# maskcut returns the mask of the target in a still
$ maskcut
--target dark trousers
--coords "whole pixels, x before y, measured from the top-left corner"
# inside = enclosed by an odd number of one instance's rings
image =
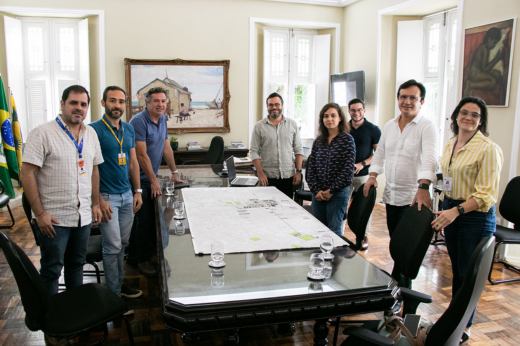
[[[391,238],[400,221],[404,215],[406,211],[410,206],[409,205],[401,206],[397,206],[386,204],[387,225],[389,232],[390,238]],[[401,275],[401,271],[399,265],[395,262],[391,276],[399,282],[399,286],[404,287],[411,288],[411,280],[408,278]]]
[[[128,248],[128,255],[127,260],[132,264],[144,262],[150,259],[155,250],[154,246],[156,243],[156,234],[155,211],[154,201],[151,195],[151,186],[141,181],[142,197],[143,203],[140,209],[135,215]]]
[[[495,205],[487,212],[472,211],[457,217],[453,223],[445,227],[445,242],[452,265],[453,276],[452,295],[453,297],[460,288],[467,273],[469,262],[474,250],[483,238],[492,236],[496,229]],[[443,202],[442,209],[447,210],[459,205],[465,201],[461,200],[454,200],[446,197]],[[467,327],[472,325],[475,310],[468,322]],[[481,270],[486,270],[486,268],[481,268]]]
[[[293,199],[293,177],[289,177],[291,178],[280,179],[282,178],[277,179],[275,178],[268,178],[268,182],[269,186],[273,186],[275,187],[285,194],[291,199]]]

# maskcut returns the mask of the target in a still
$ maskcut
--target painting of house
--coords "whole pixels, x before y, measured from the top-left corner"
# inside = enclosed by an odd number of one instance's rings
[[[144,110],[146,106],[146,94],[152,88],[160,87],[166,90],[168,101],[165,112],[169,132],[178,134],[192,132],[217,132],[224,133],[229,132],[228,107],[230,97],[229,93],[228,80],[229,61],[209,61],[161,60],[143,60],[125,59],[126,81],[127,93],[130,97],[127,107],[127,121],[134,115]]]

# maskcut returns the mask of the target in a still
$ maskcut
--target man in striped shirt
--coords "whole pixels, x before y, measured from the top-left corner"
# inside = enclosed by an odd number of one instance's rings
[[[83,284],[83,266],[86,260],[87,247],[91,226],[101,222],[101,212],[99,204],[99,175],[97,166],[104,162],[95,130],[83,123],[89,107],[90,98],[86,89],[78,85],[73,85],[64,90],[61,102],[61,114],[54,119],[35,128],[29,135],[24,149],[23,164],[21,177],[25,195],[29,202],[39,230],[37,234],[41,252],[41,265],[40,274],[50,294],[56,294],[58,290],[58,281],[64,265],[65,288],[69,289]]]

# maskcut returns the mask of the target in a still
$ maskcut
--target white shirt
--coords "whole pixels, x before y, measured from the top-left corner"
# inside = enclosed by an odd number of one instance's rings
[[[402,132],[399,127],[399,120],[401,115],[385,124],[381,138],[370,166],[369,173],[382,174],[386,169],[386,184],[383,199],[384,203],[397,206],[411,205],[417,191],[419,180],[424,179],[436,181],[435,173],[437,168],[437,129],[433,122],[419,113],[410,123],[405,126]]]
[[[39,196],[44,210],[56,219],[61,227],[77,227],[80,220],[82,227],[92,222],[91,210],[92,178],[93,166],[101,164],[103,159],[97,134],[92,127],[81,124],[79,142],[83,137],[83,146],[82,155],[84,163],[85,174],[79,175],[79,154],[76,146],[55,120],[53,120],[39,126],[29,133],[24,149],[23,161],[40,167],[35,176]],[[68,127],[59,116],[64,126],[68,129]]]

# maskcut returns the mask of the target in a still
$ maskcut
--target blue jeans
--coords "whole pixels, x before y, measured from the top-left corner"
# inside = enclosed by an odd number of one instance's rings
[[[49,238],[42,234],[39,228],[37,233],[40,246],[41,257],[40,262],[41,267],[40,274],[48,291],[52,295],[58,293],[58,281],[64,266],[64,273],[65,285],[68,290],[83,284],[83,267],[86,262],[86,257],[88,244],[88,240],[90,236],[91,224],[81,227],[64,227],[53,225],[54,229],[56,233],[54,238]]]
[[[131,190],[121,194],[111,194],[101,193],[101,197],[111,206],[113,212],[111,220],[107,223],[101,223],[99,226],[103,239],[103,265],[105,273],[105,279],[107,287],[119,296],[124,276],[124,250],[128,246],[134,217],[133,210],[133,195]]]
[[[445,242],[452,265],[453,276],[452,295],[453,297],[460,288],[467,272],[470,259],[474,250],[483,238],[492,236],[496,229],[495,205],[487,212],[482,212],[474,211],[458,216],[453,223],[445,228]],[[463,200],[453,200],[445,197],[442,206],[444,210],[448,210],[464,202]],[[473,321],[474,311],[466,327],[471,327]],[[481,270],[490,270],[487,268],[481,268]]]
[[[344,215],[348,204],[350,187],[345,187],[345,188],[334,193],[329,201],[323,202],[316,200],[314,193],[312,196],[312,207],[314,216],[332,231],[338,235],[342,236],[343,232],[341,228]]]

